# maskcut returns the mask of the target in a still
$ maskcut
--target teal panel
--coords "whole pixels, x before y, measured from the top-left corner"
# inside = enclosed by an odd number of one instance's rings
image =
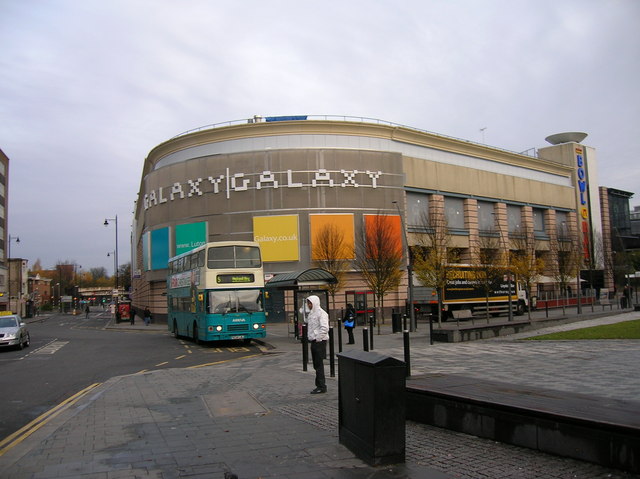
[[[206,243],[207,237],[207,222],[197,222],[199,223],[194,223],[179,225],[175,226],[175,256],[181,254],[203,245]]]
[[[163,228],[151,231],[151,269],[154,270],[167,268],[169,256],[169,228]]]

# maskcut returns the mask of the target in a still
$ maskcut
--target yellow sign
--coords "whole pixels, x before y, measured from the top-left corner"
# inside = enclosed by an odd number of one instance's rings
[[[582,208],[581,211],[581,216],[585,219],[589,218],[588,217],[588,212],[587,208]]]
[[[260,243],[262,259],[267,262],[282,261],[299,261],[299,240],[298,215],[284,215],[282,216],[261,216],[253,218],[253,227],[254,241]]]

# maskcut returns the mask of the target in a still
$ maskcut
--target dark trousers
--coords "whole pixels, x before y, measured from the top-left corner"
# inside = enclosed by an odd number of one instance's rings
[[[355,344],[353,333],[353,327],[345,327],[346,330],[348,334],[348,344]]]
[[[311,342],[311,351],[313,366],[315,370],[316,374],[315,383],[316,387],[326,389],[325,375],[324,368],[324,363],[323,361],[326,355],[326,341],[322,341],[318,342],[314,341],[315,342]]]

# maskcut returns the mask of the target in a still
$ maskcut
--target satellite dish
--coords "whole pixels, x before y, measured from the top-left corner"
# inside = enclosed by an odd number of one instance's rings
[[[585,139],[588,135],[587,133],[579,132],[565,132],[551,135],[545,138],[545,141],[553,145],[557,145],[563,143],[567,143],[572,142],[579,143]]]

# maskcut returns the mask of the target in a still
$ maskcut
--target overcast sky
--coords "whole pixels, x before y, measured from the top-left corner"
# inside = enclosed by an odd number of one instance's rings
[[[10,159],[9,234],[21,240],[11,244],[11,256],[37,260],[47,269],[60,261],[74,261],[85,269],[103,265],[111,275],[114,261],[106,255],[115,248],[115,228],[103,226],[104,219],[118,216],[120,264],[130,260],[130,226],[144,159],[153,147],[177,134],[200,126],[259,115],[347,115],[375,118],[519,152],[548,145],[543,138],[563,131],[583,131],[590,134],[583,143],[597,149],[600,185],[633,192],[632,206],[640,204],[640,163],[635,152],[640,127],[640,0],[544,0],[340,1],[92,0],[0,0],[0,147]]]

